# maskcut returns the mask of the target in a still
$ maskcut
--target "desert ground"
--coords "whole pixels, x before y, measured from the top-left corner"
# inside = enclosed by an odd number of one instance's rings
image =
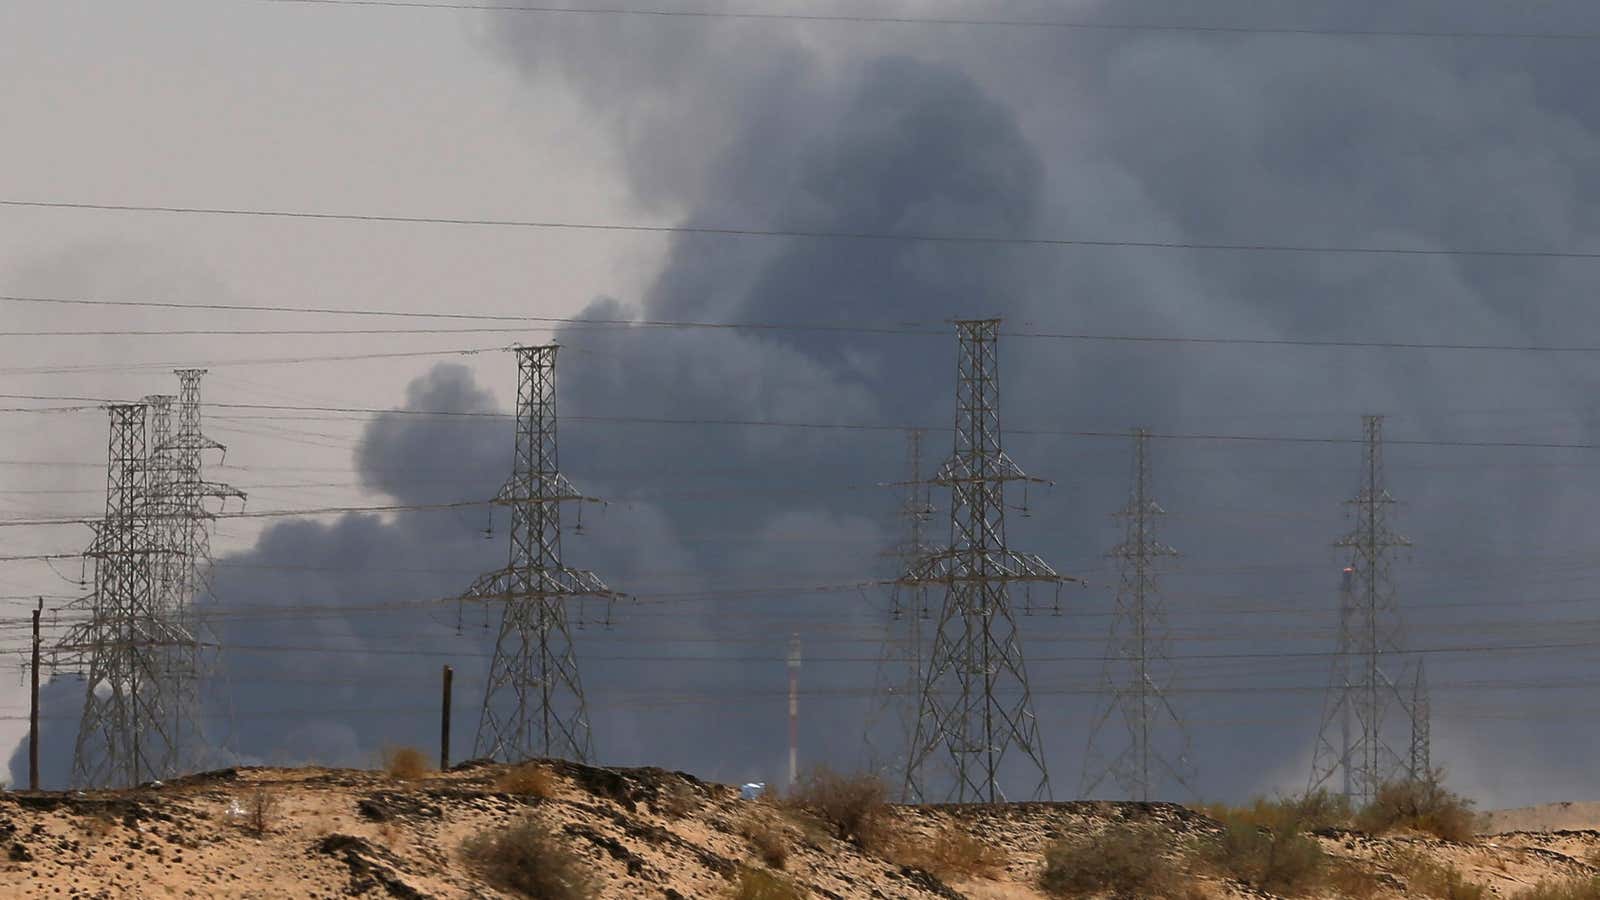
[[[499,833],[530,816],[543,823],[591,874],[601,897],[675,899],[732,897],[744,871],[768,871],[800,897],[836,898],[1017,900],[1046,897],[1037,886],[1046,848],[1060,839],[1130,822],[1154,825],[1175,844],[1217,831],[1218,823],[1198,812],[1172,804],[1076,802],[890,807],[889,830],[897,847],[928,846],[950,832],[970,837],[986,848],[989,864],[939,875],[897,853],[873,854],[773,800],[742,800],[738,789],[659,769],[608,769],[554,761],[540,764],[545,780],[531,787],[509,781],[507,766],[479,762],[404,779],[379,770],[234,768],[122,792],[0,793],[0,893],[7,897],[486,898],[526,896],[496,882],[464,849],[475,835]],[[1375,836],[1325,829],[1314,836],[1327,854],[1363,873],[1366,897],[1436,896],[1417,883],[1416,858],[1454,869],[1487,897],[1510,897],[1545,880],[1600,874],[1591,864],[1600,848],[1594,805],[1574,804],[1498,813],[1485,819],[1490,832],[1466,843],[1409,834]],[[1276,897],[1218,874],[1188,873],[1185,897]],[[754,830],[777,836],[787,851],[777,872],[749,837]],[[1312,895],[1344,896],[1332,887]]]

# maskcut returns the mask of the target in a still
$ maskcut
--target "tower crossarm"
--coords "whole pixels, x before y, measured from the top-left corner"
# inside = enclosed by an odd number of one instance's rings
[[[546,597],[564,596],[615,599],[621,595],[609,589],[599,577],[590,571],[566,567],[556,568],[524,569],[507,567],[481,576],[461,595],[461,599],[468,602],[504,601],[542,595]]]
[[[907,586],[937,584],[980,583],[1002,578],[1011,581],[1044,582],[1060,583],[1079,581],[1074,577],[1061,574],[1035,554],[1006,550],[988,552],[981,557],[981,564],[975,568],[972,553],[958,549],[941,551],[925,557],[912,566],[892,583]]]

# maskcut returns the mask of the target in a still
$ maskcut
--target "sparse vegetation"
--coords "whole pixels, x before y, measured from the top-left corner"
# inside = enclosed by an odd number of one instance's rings
[[[884,827],[888,815],[887,786],[875,775],[867,774],[848,776],[836,773],[824,766],[819,766],[802,777],[787,800],[789,806],[810,814],[827,824],[837,838],[850,841],[865,850],[881,848],[885,839]]]
[[[107,812],[102,811],[80,817],[76,821],[77,826],[87,837],[97,840],[104,839],[114,831],[118,823],[116,819]]]
[[[1116,897],[1160,898],[1181,896],[1178,875],[1181,866],[1167,858],[1171,834],[1161,828],[1115,823],[1096,833],[1065,839],[1046,849],[1044,866],[1038,885],[1047,894],[1057,897],[1073,897],[1107,893]]]
[[[388,747],[383,750],[381,756],[382,769],[392,777],[404,780],[416,780],[429,774],[432,770],[427,757],[424,752],[414,747],[404,746],[400,747]]]
[[[1209,842],[1205,852],[1209,860],[1220,872],[1263,890],[1292,895],[1305,892],[1330,874],[1326,857],[1317,841],[1306,833],[1307,805],[1301,801],[1271,803],[1259,801],[1245,815],[1219,817],[1224,831]]]
[[[493,884],[519,893],[534,900],[587,900],[598,896],[598,882],[582,862],[549,827],[529,817],[506,828],[497,828],[482,832],[464,843],[463,855]]]
[[[1582,876],[1563,879],[1542,881],[1534,887],[1512,895],[1512,900],[1600,900],[1600,876]]]
[[[1005,855],[994,847],[954,826],[946,826],[930,841],[918,842],[913,838],[901,838],[894,843],[888,855],[892,862],[930,872],[944,880],[975,878],[992,878],[1005,867]]]
[[[1473,839],[1480,824],[1479,816],[1473,811],[1474,802],[1444,788],[1442,770],[1433,770],[1424,778],[1394,782],[1381,786],[1372,801],[1360,811],[1356,819],[1357,827],[1374,835],[1400,830],[1409,830],[1430,834],[1446,840],[1465,842]]]
[[[1441,864],[1415,851],[1399,855],[1394,862],[1395,871],[1405,878],[1408,892],[1441,900],[1482,900],[1488,896],[1485,886],[1466,881],[1461,872],[1453,866]]]
[[[542,799],[548,799],[555,795],[556,783],[554,777],[543,764],[528,762],[513,767],[501,775],[495,782],[496,788],[503,792]]]
[[[741,825],[740,833],[754,850],[759,858],[768,866],[774,869],[783,869],[787,863],[790,850],[787,836],[779,827],[767,822],[756,820],[748,820]]]
[[[243,807],[244,812],[242,821],[245,828],[258,837],[265,835],[270,830],[276,819],[279,806],[279,798],[267,789],[258,787],[246,794]]]
[[[1369,900],[1379,895],[1382,884],[1375,874],[1349,861],[1330,859],[1325,878],[1326,884],[1331,890],[1334,896],[1351,900]]]
[[[681,818],[694,812],[701,805],[701,798],[697,791],[687,782],[675,779],[662,788],[655,802],[655,806],[659,814],[671,818]]]
[[[804,900],[805,895],[793,883],[782,877],[765,870],[751,867],[741,867],[738,871],[735,880],[726,895],[731,900]]]
[[[1327,828],[1349,827],[1353,821],[1353,814],[1348,799],[1321,789],[1303,795],[1273,798],[1256,797],[1249,806],[1235,807],[1219,804],[1204,804],[1200,810],[1220,822],[1243,825],[1252,824],[1258,827],[1274,827],[1287,821],[1296,822],[1301,830],[1312,831]]]

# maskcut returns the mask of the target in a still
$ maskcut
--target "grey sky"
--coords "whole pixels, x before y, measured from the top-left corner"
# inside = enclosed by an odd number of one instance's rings
[[[1596,42],[1263,36],[493,14],[244,3],[165,3],[136,12],[104,3],[13,4],[0,14],[0,84],[8,135],[0,198],[440,216],[1308,245],[1600,250],[1600,109],[1590,95]],[[1016,328],[1209,336],[1585,343],[1596,331],[1593,261],[894,245],[29,210],[0,210],[3,293],[538,314],[596,313],[719,320],[926,321],[1002,311]],[[1592,357],[1109,345],[1016,340],[1005,343],[1006,417],[1015,426],[1355,436],[1361,412],[1389,412],[1395,438],[1589,440]],[[562,437],[568,473],[598,494],[636,498],[668,488],[732,494],[725,502],[654,496],[609,508],[574,554],[641,598],[732,584],[820,584],[879,574],[891,499],[856,487],[899,477],[896,436],[569,424]],[[1418,646],[1525,642],[1593,632],[1593,599],[1577,603],[1594,471],[1583,453],[1395,448],[1390,459],[1416,557],[1402,578]],[[1355,448],[1163,442],[1157,472],[1185,563],[1169,590],[1183,654],[1327,646],[1342,500],[1354,490]],[[953,340],[570,329],[562,362],[564,412],[940,424],[948,419]],[[463,490],[492,490],[502,431],[466,432],[464,449],[386,421],[364,424],[217,418],[210,429],[231,446],[226,476],[266,509],[449,494],[455,487],[386,482],[372,473],[411,454],[462,467]],[[1582,679],[1593,652],[1440,661],[1436,755],[1490,803],[1593,794],[1564,749],[1594,738],[1581,724],[1493,717],[1581,701],[1582,691],[1480,692],[1454,686],[1474,680]],[[1016,528],[1016,542],[1095,582],[1039,632],[1041,659],[1098,652],[1109,579],[1101,560],[1127,474],[1120,442],[1014,437],[1010,449],[1024,466],[1058,481]],[[779,675],[772,664],[589,666],[609,706],[595,720],[616,761],[675,765],[726,778],[769,775],[782,735],[759,706],[679,714],[623,703],[630,681],[667,680],[692,693]],[[1319,696],[1195,695],[1195,738],[1207,792],[1234,795],[1302,781]],[[11,340],[6,366],[212,360],[506,345],[505,334],[375,338]],[[328,535],[288,525],[252,549],[259,528],[222,523],[220,583],[243,595],[285,591],[225,564],[305,556],[294,530],[345,554],[439,552],[437,570],[495,564],[476,522],[340,522]],[[1520,11],[1497,4],[1415,3],[1403,18],[1384,5],[1208,4],[1206,23],[1370,29],[1597,30],[1600,20],[1577,3]],[[394,406],[434,359],[214,368],[207,396],[235,402]],[[99,461],[105,422],[96,415],[5,417],[6,458]],[[1126,5],[882,4],[874,12],[1197,22],[1195,11],[1157,2]],[[0,516],[93,512],[96,470],[0,466],[0,489],[77,488],[79,495],[0,495]],[[784,609],[823,646],[870,657],[876,627],[868,604],[794,596]],[[719,656],[781,654],[780,619],[735,625],[727,603],[689,607],[678,638],[714,637]],[[161,372],[5,375],[6,392],[132,397],[169,388]],[[1042,714],[1062,796],[1075,786],[1086,698],[1048,694]],[[174,324],[179,318],[5,304],[7,329]],[[822,701],[810,753],[851,763],[862,702]],[[249,754],[355,759],[394,735],[359,722],[348,731]],[[428,376],[456,392],[470,375],[505,409],[512,389],[510,358],[492,354]],[[355,616],[316,627],[370,674],[395,670],[353,654],[402,628]],[[6,552],[76,551],[82,532],[5,529]],[[72,591],[46,569],[8,566],[0,594]],[[311,317],[192,314],[184,326],[324,326]],[[1253,672],[1270,683],[1320,684],[1325,661],[1302,658]],[[293,591],[352,597],[364,590],[354,573],[295,584]],[[1035,687],[1093,681],[1080,665],[1040,662]],[[1253,674],[1197,664],[1189,681],[1237,688]],[[649,639],[654,608],[589,650]],[[860,687],[870,665],[817,670],[818,686]],[[669,733],[672,720],[725,724],[725,739]],[[283,706],[294,691],[239,685],[246,702]],[[1280,619],[1221,614],[1241,603],[1301,610]]]

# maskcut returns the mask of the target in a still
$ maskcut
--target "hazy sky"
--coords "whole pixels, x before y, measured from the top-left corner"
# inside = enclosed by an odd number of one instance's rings
[[[1600,101],[1593,96],[1600,15],[1581,3],[1211,3],[648,4],[648,8],[1188,26],[1090,29],[518,13],[227,0],[202,3],[14,2],[0,9],[0,199],[412,217],[1308,247],[1600,252]],[[0,295],[558,316],[885,324],[1002,313],[1013,330],[1130,335],[1600,345],[1593,258],[901,243],[26,208],[0,206]],[[605,424],[585,415],[943,426],[950,418],[954,341],[943,337],[572,328],[562,334],[563,464],[585,488],[615,499],[568,552],[637,597],[613,631],[580,636],[602,759],[681,767],[719,778],[773,778],[783,749],[781,653],[790,630],[812,645],[806,757],[855,766],[882,621],[882,593],[810,589],[884,577],[894,498],[876,485],[902,477],[898,433]],[[1001,349],[1011,455],[1057,486],[1031,494],[1013,541],[1089,581],[1064,597],[1065,613],[1023,626],[1057,797],[1074,795],[1114,575],[1103,558],[1127,484],[1125,441],[1021,434],[1035,429],[1358,437],[1362,412],[1386,413],[1397,440],[1582,442],[1594,439],[1595,354],[1137,344],[1015,337]],[[1590,451],[1394,446],[1389,455],[1401,526],[1418,546],[1397,570],[1414,647],[1492,649],[1433,657],[1436,758],[1491,805],[1595,795],[1579,749],[1600,736],[1584,698],[1599,646],[1516,652],[1504,647],[1592,639],[1598,599],[1583,595],[1596,473]],[[1203,795],[1231,797],[1303,784],[1330,647],[1344,500],[1357,488],[1357,446],[1172,440],[1157,442],[1157,481],[1183,561],[1166,583]],[[271,363],[273,359],[494,348],[551,335],[515,334],[5,337],[0,394],[131,398],[174,389],[165,364],[208,364],[207,399],[225,403],[507,411],[515,388],[509,354]],[[234,643],[314,644],[340,653],[320,687],[306,682],[306,657],[228,659],[235,749],[253,759],[362,763],[389,741],[428,741],[428,715],[344,716],[380,682],[397,710],[427,696],[439,663],[462,654],[462,734],[472,733],[474,658],[487,648],[452,608],[401,617],[359,612],[222,625]],[[206,429],[230,448],[216,475],[249,491],[252,510],[435,502],[489,496],[510,465],[505,424],[344,415],[287,419],[216,408]],[[506,553],[479,512],[218,523],[215,606],[351,606],[449,595]],[[94,514],[102,502],[105,414],[0,414],[0,520]],[[429,321],[83,308],[0,301],[5,330],[416,327]],[[0,594],[18,617],[37,591],[59,606],[78,589],[73,562],[0,563]],[[84,527],[3,527],[0,556],[81,551]],[[1202,27],[1549,34],[1550,38],[1243,34]],[[266,714],[322,700],[328,709],[287,730]],[[0,680],[4,714],[25,712],[25,694]],[[61,682],[56,714],[74,716],[75,689]],[[1252,664],[1238,653],[1301,653]]]

